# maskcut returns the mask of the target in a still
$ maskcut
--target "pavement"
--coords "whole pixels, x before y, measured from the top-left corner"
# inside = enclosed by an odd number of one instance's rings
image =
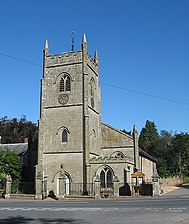
[[[185,184],[179,187],[171,187],[165,191],[165,194],[164,192],[163,196],[168,197],[174,197],[178,198],[182,200],[182,199],[186,199],[188,198],[189,200],[189,184]],[[189,224],[189,213],[187,216],[177,223],[180,224]]]
[[[174,187],[168,191],[166,191],[168,192],[163,195],[167,196],[170,196],[183,197],[189,198],[189,184],[185,184],[179,187]]]
[[[181,187],[173,186],[166,186],[168,187],[164,187],[163,186],[161,195],[164,195],[171,192],[176,190],[180,188]]]
[[[81,200],[72,200],[56,201],[51,199],[47,200],[27,200],[20,199],[0,200],[0,224],[51,224],[85,224],[107,224],[139,224],[157,224],[161,223],[166,224],[189,224],[189,185],[185,185],[181,187],[167,189],[167,193],[165,193],[160,197],[131,197],[112,199],[88,200],[87,199]]]

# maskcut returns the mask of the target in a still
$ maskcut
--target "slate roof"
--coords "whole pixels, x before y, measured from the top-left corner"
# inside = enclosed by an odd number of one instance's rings
[[[157,160],[152,156],[143,150],[144,149],[139,148],[139,155],[140,155],[152,161],[157,162]]]
[[[14,144],[0,144],[0,150],[7,149],[5,150],[11,151],[15,153],[20,156],[25,154],[26,151],[27,153],[28,147],[28,143],[16,143]]]

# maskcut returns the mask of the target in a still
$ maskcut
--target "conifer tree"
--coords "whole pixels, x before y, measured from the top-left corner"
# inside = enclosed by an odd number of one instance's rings
[[[139,147],[143,149],[147,152],[153,156],[154,156],[154,148],[159,138],[159,134],[158,134],[156,126],[154,122],[147,120],[144,128],[142,128],[139,138]]]

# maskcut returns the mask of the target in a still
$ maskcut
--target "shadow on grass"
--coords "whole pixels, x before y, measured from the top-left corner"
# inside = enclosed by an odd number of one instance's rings
[[[78,220],[67,218],[69,219],[56,218],[58,219],[36,218],[30,218],[19,216],[15,217],[11,217],[11,216],[5,219],[0,219],[0,223],[3,224],[27,224],[31,223],[42,224],[51,224],[49,223],[56,224],[85,224],[88,223],[82,220]]]

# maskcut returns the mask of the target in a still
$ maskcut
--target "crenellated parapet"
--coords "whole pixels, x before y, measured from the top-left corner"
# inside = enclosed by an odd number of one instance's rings
[[[91,70],[92,69],[97,75],[98,73],[98,62],[95,62],[95,58],[94,60],[88,53],[87,56],[87,63]]]
[[[51,54],[46,55],[45,60],[45,67],[51,67],[60,66],[64,65],[71,64],[81,63],[82,61],[82,51],[76,51],[78,52],[72,51],[68,53],[67,52],[63,52],[60,56],[60,54],[51,55]]]
[[[76,52],[74,51],[72,51],[68,53],[67,52],[63,52],[60,56],[60,54],[53,54],[55,55],[50,54],[46,55],[45,58],[45,67],[52,67],[65,65],[69,64],[73,64],[82,63],[83,58],[82,56],[83,52],[80,50]],[[98,64],[88,53],[87,55],[87,64],[90,68],[91,69],[97,74],[98,74]]]
[[[97,76],[98,74],[98,65],[99,63],[97,50],[95,53],[94,58],[93,58],[88,54],[87,49],[86,35],[84,34],[82,42],[82,50],[66,52],[64,52],[61,54],[53,54],[55,55],[49,54],[49,47],[48,42],[46,39],[44,50],[44,67],[54,67],[67,65],[83,63],[87,65]]]

